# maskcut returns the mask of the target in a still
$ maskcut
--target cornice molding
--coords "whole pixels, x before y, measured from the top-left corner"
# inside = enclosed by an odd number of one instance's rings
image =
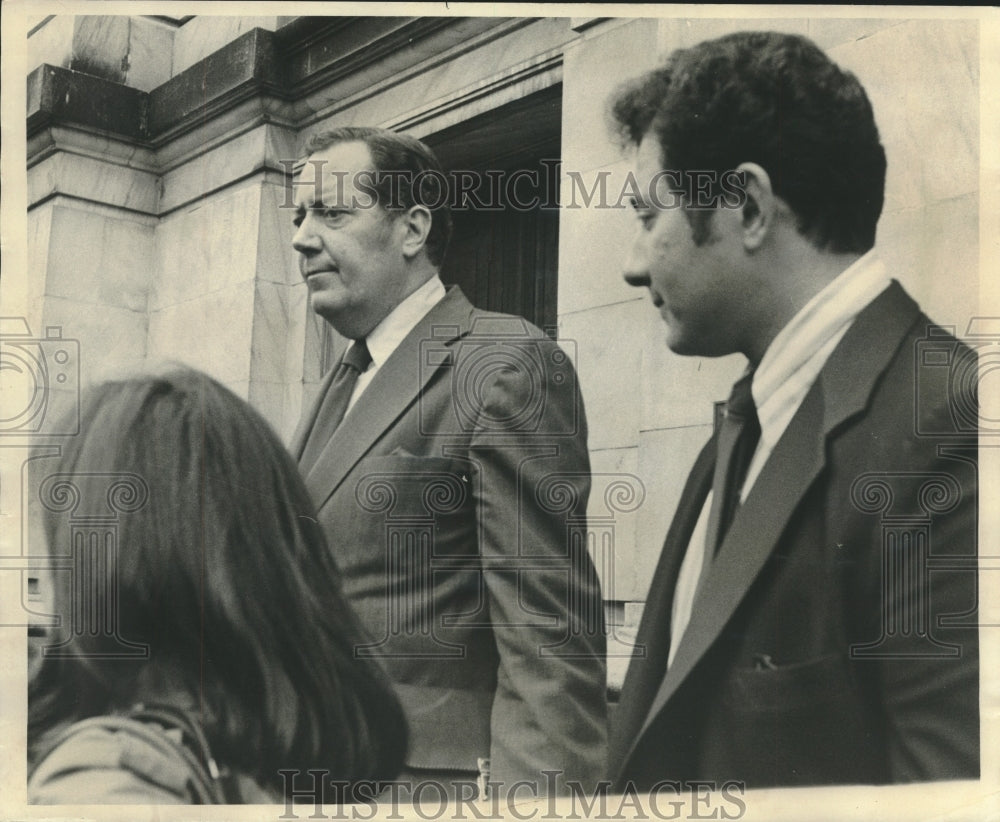
[[[273,33],[256,27],[240,36],[225,46],[149,92],[148,138],[155,146],[207,121],[254,96],[285,97],[285,90],[280,80],[278,53]]]
[[[496,96],[509,88],[520,87],[534,78],[545,78],[540,85],[553,85],[562,81],[563,56],[560,50],[538,56],[520,65],[513,66],[503,73],[487,80],[478,82],[461,90],[410,112],[406,112],[389,122],[387,127],[396,130],[408,131],[434,119],[440,128],[450,113],[460,110],[468,111],[469,107],[478,101]]]
[[[508,18],[400,17],[300,17],[275,32],[254,28],[148,93],[84,73],[42,64],[28,76],[27,131],[30,145],[43,146],[47,141],[39,138],[45,129],[62,128],[65,134],[74,130],[155,152],[191,131],[198,130],[254,99],[258,110],[270,112],[268,119],[298,127],[301,111],[294,105],[320,89],[336,94],[342,84],[345,97],[354,91],[350,82],[363,72],[365,85],[378,84],[426,60],[429,53],[453,48],[457,32],[474,20],[482,33],[509,23]]]

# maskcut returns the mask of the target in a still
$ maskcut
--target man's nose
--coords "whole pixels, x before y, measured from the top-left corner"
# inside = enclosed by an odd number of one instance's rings
[[[296,229],[292,239],[292,244],[294,249],[301,254],[308,256],[319,250],[319,239],[316,234],[312,229],[311,215],[306,214]]]
[[[646,256],[640,247],[642,238],[636,236],[631,245],[623,266],[623,279],[630,285],[636,287],[647,287],[651,284]]]

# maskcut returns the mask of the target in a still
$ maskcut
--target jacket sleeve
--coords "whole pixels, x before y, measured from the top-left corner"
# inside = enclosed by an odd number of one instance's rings
[[[920,405],[894,437],[875,437],[865,465],[878,466],[879,472],[867,472],[853,487],[854,505],[866,513],[867,553],[859,602],[865,602],[865,641],[851,647],[851,654],[868,687],[876,692],[884,728],[889,779],[893,782],[978,778],[980,761],[977,559],[977,434],[956,429],[954,406],[976,409],[976,396],[930,396],[912,383],[912,372],[885,388],[898,398],[912,398]]]
[[[553,341],[544,338],[528,340],[505,364],[489,370],[492,376],[479,409],[480,419],[470,444],[470,457],[479,472],[475,487],[480,551],[491,622],[499,656],[497,683],[491,715],[491,781],[509,786],[522,779],[538,785],[538,793],[564,793],[570,780],[588,788],[603,776],[606,751],[606,676],[603,607],[598,579],[587,549],[585,512],[591,483],[585,415],[575,373],[566,355]]]
[[[975,457],[975,445],[954,443],[950,449],[954,456],[935,455],[913,493],[929,511],[926,559],[916,544],[913,562],[925,562],[926,572],[908,573],[906,556],[898,557],[902,566],[883,568],[886,599],[882,622],[889,628],[890,638],[884,649],[895,652],[880,661],[880,674],[889,726],[890,768],[894,782],[979,778],[980,753],[979,722],[979,674],[976,545],[977,517],[977,488],[976,465],[965,460]],[[895,636],[891,635],[893,616],[901,620]],[[925,623],[919,609],[927,608]],[[927,635],[919,636],[926,624]]]

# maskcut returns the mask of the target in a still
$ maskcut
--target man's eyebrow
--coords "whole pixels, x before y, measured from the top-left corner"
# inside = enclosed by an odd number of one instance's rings
[[[347,205],[339,202],[339,200],[331,204],[321,199],[319,200],[314,200],[308,207],[309,209],[318,211],[331,210],[349,210]]]

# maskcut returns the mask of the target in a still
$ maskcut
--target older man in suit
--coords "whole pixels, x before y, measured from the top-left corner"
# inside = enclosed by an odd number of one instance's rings
[[[573,367],[561,348],[522,318],[476,310],[457,287],[445,288],[438,274],[451,231],[446,189],[438,161],[425,145],[407,136],[372,128],[342,128],[316,136],[308,147],[308,159],[294,183],[297,229],[293,240],[314,311],[351,342],[340,364],[323,381],[316,402],[306,411],[292,445],[343,573],[346,592],[373,638],[356,653],[380,658],[392,678],[407,714],[410,729],[409,788],[434,779],[452,796],[470,796],[464,785],[489,780],[500,793],[514,789],[520,797],[565,790],[568,781],[590,784],[601,775],[606,749],[604,634],[599,586],[582,537],[590,478],[584,412]]]
[[[738,33],[682,50],[618,95],[613,111],[625,142],[633,145],[639,228],[624,273],[629,284],[647,288],[667,327],[667,346],[680,355],[720,356],[740,351],[749,361],[728,402],[725,417],[691,470],[655,572],[610,738],[611,772],[618,788],[654,789],[660,781],[737,781],[751,787],[977,778],[979,770],[976,556],[976,427],[975,362],[968,349],[930,322],[872,251],[883,200],[885,158],[867,96],[854,76],[841,70],[806,38],[774,33]]]

